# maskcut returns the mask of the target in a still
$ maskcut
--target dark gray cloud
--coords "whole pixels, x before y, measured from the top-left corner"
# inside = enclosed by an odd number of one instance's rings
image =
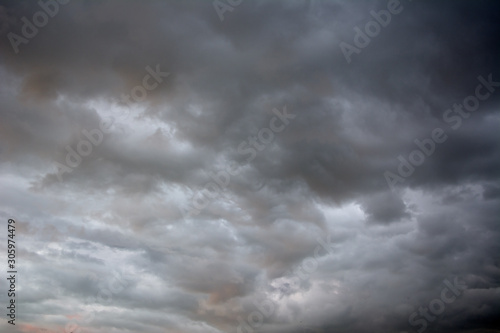
[[[400,1],[400,12],[347,61],[340,42],[356,46],[356,31],[375,19],[371,11],[387,10],[395,1],[348,2],[313,0],[273,1],[68,1],[4,1],[0,1],[0,218],[17,220],[18,289],[16,327],[0,319],[1,332],[119,332],[354,332],[438,332],[498,332],[500,297],[499,216],[500,188],[499,104],[500,8],[496,1]],[[457,276],[464,286],[448,304],[442,301],[442,292]],[[431,320],[418,311],[441,303],[445,308]],[[478,105],[469,112],[466,105],[476,97]],[[226,8],[221,20],[213,4]],[[393,174],[393,184],[387,183],[387,171]],[[7,291],[6,279],[1,279],[0,288]],[[432,138],[442,129],[440,143]],[[9,301],[2,291],[2,305]],[[459,113],[456,104],[466,104]]]

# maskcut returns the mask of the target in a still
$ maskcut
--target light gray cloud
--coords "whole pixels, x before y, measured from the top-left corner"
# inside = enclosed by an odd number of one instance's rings
[[[427,332],[479,332],[498,329],[500,263],[498,241],[500,141],[498,135],[500,93],[495,91],[455,130],[443,118],[444,112],[474,93],[480,76],[499,82],[499,5],[494,1],[400,1],[404,8],[348,65],[338,43],[352,40],[355,26],[363,27],[374,17],[369,13],[387,8],[388,1],[243,1],[220,19],[211,1],[127,1],[67,2],[16,54],[7,34],[23,32],[23,17],[31,18],[42,7],[36,2],[0,0],[0,219],[14,218],[17,222],[19,307],[15,327],[0,319],[0,332],[62,332],[70,322],[92,333],[116,332],[235,333],[242,320],[247,321],[264,301],[277,306],[258,328],[260,332],[304,332],[306,326],[319,332],[413,332],[408,316],[440,295],[444,280],[460,277],[468,287],[435,321],[428,321]],[[439,126],[449,136],[415,171],[391,191],[383,172],[398,169],[400,155],[406,157]],[[182,211],[216,174],[236,164],[237,171],[226,187],[198,214],[186,216]],[[255,155],[241,152],[240,144],[256,136],[284,106],[296,117]],[[86,132],[98,129],[102,121],[112,125],[81,163],[58,179],[58,164],[65,164],[69,146],[76,151]],[[127,104],[121,97],[143,86],[148,67],[171,73],[144,97]],[[317,268],[297,283],[296,273],[315,253],[317,239],[329,236],[331,253],[319,253]],[[123,276],[127,285],[106,302],[90,301],[113,282],[116,274]],[[1,279],[0,303],[6,304],[6,279]],[[7,233],[1,232],[0,239],[6,245]]]

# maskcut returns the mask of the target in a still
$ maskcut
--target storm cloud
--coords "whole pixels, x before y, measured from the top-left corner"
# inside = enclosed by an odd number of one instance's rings
[[[4,226],[0,239],[7,248],[7,219],[16,220],[16,325],[4,313],[0,320],[0,332],[234,333],[365,332],[500,332],[500,66],[500,4],[496,1],[417,0],[345,1],[307,0],[124,1],[0,0],[0,218]],[[8,279],[0,279],[0,303],[8,306]],[[5,273],[8,259],[5,248],[0,253]]]

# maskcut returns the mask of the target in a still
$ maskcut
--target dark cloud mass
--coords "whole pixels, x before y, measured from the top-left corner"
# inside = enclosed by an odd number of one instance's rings
[[[409,0],[353,1],[300,0],[130,1],[0,0],[0,205],[2,260],[0,332],[12,333],[112,332],[237,333],[322,333],[500,332],[500,64],[500,3],[496,1]],[[9,302],[7,272],[7,219],[16,220],[16,325],[4,313]]]

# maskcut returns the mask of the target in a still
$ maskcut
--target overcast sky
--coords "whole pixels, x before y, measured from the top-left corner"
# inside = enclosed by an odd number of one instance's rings
[[[258,0],[184,1],[1,1],[0,6],[0,205],[1,233],[0,331],[10,333],[161,333],[305,333],[500,332],[500,3],[496,1],[337,1],[315,0],[265,1]],[[7,219],[16,220],[16,325],[9,324],[5,311],[7,304]]]

